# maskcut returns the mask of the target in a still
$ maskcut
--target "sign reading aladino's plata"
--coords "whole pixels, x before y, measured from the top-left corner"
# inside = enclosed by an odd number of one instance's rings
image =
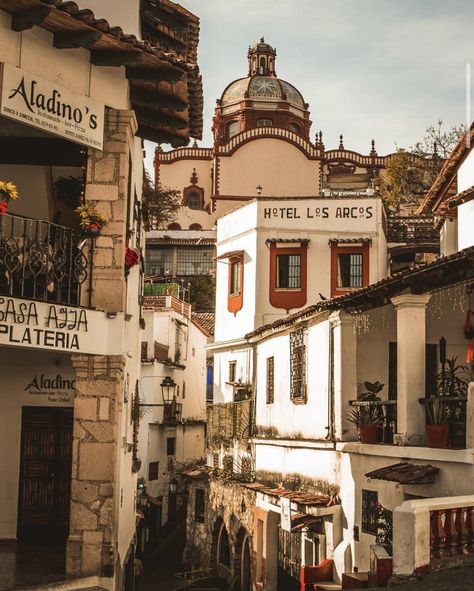
[[[13,66],[3,63],[1,67],[0,115],[14,119],[23,123],[81,144],[102,150],[103,145],[104,113],[104,104],[75,93],[52,82]]]

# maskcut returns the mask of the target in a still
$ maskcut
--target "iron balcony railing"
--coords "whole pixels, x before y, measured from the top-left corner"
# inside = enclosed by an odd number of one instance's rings
[[[387,221],[387,238],[389,243],[405,243],[409,244],[426,243],[439,243],[439,232],[434,223],[434,218],[429,216],[412,216],[410,217],[390,217]]]
[[[89,289],[89,297],[86,303],[90,308],[90,284],[92,260],[92,248],[84,248],[86,241],[82,240],[80,232],[49,222],[8,214],[0,217],[0,294],[12,297],[18,297],[44,302],[76,306],[81,305],[81,292],[85,287],[86,282]]]
[[[229,446],[236,438],[238,441],[247,440],[253,436],[253,399],[248,399],[243,401],[226,403],[215,404],[207,406],[207,427],[208,447],[212,448],[218,446],[222,443]]]

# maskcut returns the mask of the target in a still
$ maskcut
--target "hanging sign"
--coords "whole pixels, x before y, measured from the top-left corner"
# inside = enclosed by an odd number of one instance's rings
[[[74,92],[26,71],[4,63],[1,66],[0,115],[13,119],[25,124],[62,137],[74,142],[101,150],[103,146],[104,114],[104,104]]]
[[[291,532],[291,500],[285,497],[281,497],[280,499],[281,515],[280,526],[283,531]]]

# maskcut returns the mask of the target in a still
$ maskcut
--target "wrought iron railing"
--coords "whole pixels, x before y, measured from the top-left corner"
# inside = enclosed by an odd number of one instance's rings
[[[235,439],[239,440],[248,440],[253,434],[253,400],[249,399],[244,401],[210,405],[207,409],[208,439],[208,447],[214,447],[218,446],[222,443],[229,444]]]
[[[7,214],[0,217],[0,294],[8,296],[24,298],[44,302],[76,306],[81,304],[81,291],[90,276],[92,251],[89,247],[85,253],[83,248],[86,244],[78,231],[45,221]],[[91,305],[90,292],[87,306]]]
[[[410,217],[390,217],[387,221],[387,238],[389,243],[406,243],[439,242],[439,232],[434,224],[434,219],[429,216],[412,216]]]

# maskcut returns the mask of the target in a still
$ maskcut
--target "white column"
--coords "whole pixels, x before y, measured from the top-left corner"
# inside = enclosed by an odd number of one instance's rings
[[[353,316],[341,311],[330,314],[330,326],[332,333],[332,343],[333,359],[331,365],[333,374],[332,378],[334,414],[334,435],[337,440],[354,441],[358,440],[357,430],[354,425],[345,419],[345,415],[350,409],[349,400],[357,400],[357,337],[355,329],[355,320]]]
[[[417,400],[425,395],[425,358],[426,336],[426,307],[431,295],[417,295],[409,293],[392,298],[392,302],[396,309],[397,316],[397,433],[394,438],[397,445],[420,445],[424,442],[425,409]]]

